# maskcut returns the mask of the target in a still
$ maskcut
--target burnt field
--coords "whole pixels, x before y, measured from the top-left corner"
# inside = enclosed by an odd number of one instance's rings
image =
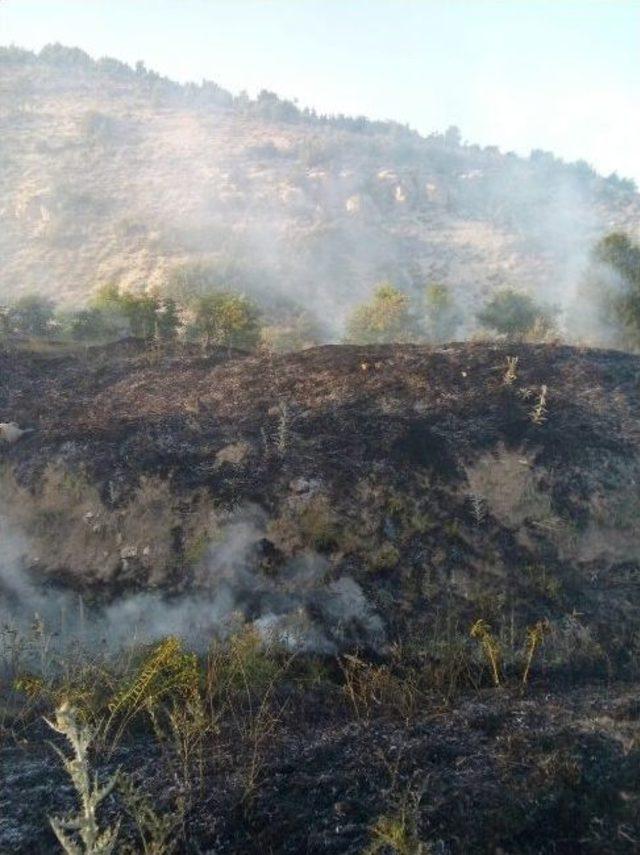
[[[121,765],[123,777],[101,807],[104,826],[121,822],[117,852],[635,852],[640,844],[638,661],[640,651],[639,409],[640,358],[619,352],[524,344],[326,346],[286,356],[254,356],[193,348],[151,351],[134,342],[84,349],[17,344],[0,351],[0,420],[25,432],[0,441],[0,602],[3,608],[1,745],[4,779],[0,805],[0,852],[57,851],[46,817],[70,811],[75,799],[41,719],[66,700],[94,736],[89,757],[103,779]]]

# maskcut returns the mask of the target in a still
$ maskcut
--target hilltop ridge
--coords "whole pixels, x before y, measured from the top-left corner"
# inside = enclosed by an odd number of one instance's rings
[[[454,288],[462,304],[472,304],[491,288],[515,283],[554,301],[573,283],[594,240],[613,228],[638,232],[640,198],[631,181],[598,175],[585,163],[566,164],[548,152],[534,151],[529,158],[463,143],[456,128],[424,138],[404,126],[358,118],[320,116],[265,91],[252,101],[244,94],[235,97],[211,82],[179,85],[148,70],[140,62],[135,70],[113,59],[94,60],[78,49],[52,45],[35,54],[15,48],[0,48],[0,155],[2,159],[0,221],[0,301],[37,289],[68,305],[82,303],[100,285],[111,281],[131,289],[177,288],[186,276],[240,289],[265,301],[297,303],[325,317],[327,301],[335,307],[331,321],[336,330],[349,307],[369,294],[374,283],[388,277],[409,291],[437,278]]]

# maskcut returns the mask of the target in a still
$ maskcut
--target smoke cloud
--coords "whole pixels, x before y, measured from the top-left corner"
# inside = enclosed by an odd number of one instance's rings
[[[10,527],[5,515],[0,514],[0,534],[4,548],[0,564],[0,623],[25,630],[35,621],[41,623],[62,645],[74,641],[115,651],[130,644],[151,642],[170,635],[179,636],[194,649],[204,650],[213,639],[222,639],[248,624],[256,629],[266,643],[276,643],[294,651],[310,651],[331,654],[346,646],[380,646],[384,640],[384,626],[359,585],[349,576],[332,577],[326,559],[310,552],[291,560],[277,577],[268,576],[257,566],[258,547],[264,535],[263,516],[255,507],[236,512],[224,530],[222,537],[211,545],[195,582],[196,590],[173,597],[150,591],[124,595],[103,606],[86,608],[78,594],[38,584],[25,566],[24,557],[28,552],[28,541],[23,534]]]

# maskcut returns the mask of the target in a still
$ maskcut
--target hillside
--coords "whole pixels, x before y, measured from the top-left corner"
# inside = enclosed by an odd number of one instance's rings
[[[138,66],[136,71],[114,60],[94,61],[77,49],[48,46],[39,56],[13,48],[0,48],[0,301],[37,289],[64,303],[81,303],[99,284],[114,281],[130,289],[177,287],[187,278],[237,287],[272,303],[281,297],[312,309],[335,333],[346,309],[387,276],[409,290],[435,278],[449,283],[467,306],[496,284],[517,284],[537,291],[547,300],[566,302],[592,242],[613,227],[639,232],[640,198],[630,182],[597,176],[585,163],[567,164],[542,151],[526,159],[461,142],[455,129],[425,138],[399,125],[343,117],[325,118],[264,92],[256,101],[233,96],[211,83],[180,86]]]
[[[180,682],[151,692],[118,739],[104,732],[91,755],[102,781],[119,767],[141,791],[178,842],[160,852],[405,853],[633,853],[638,839],[638,609],[639,357],[617,352],[545,345],[327,346],[276,358],[183,347],[158,353],[133,340],[96,348],[17,344],[0,352],[0,419],[26,431],[14,442],[0,440],[0,599],[18,630],[6,630],[2,669],[0,758],[7,773],[0,785],[0,850],[25,853],[57,851],[45,817],[69,810],[74,802],[41,717],[63,696],[100,727],[150,667],[135,644],[154,639],[167,652],[177,635],[202,654],[202,709]],[[132,844],[138,833],[126,791],[119,788],[100,811],[104,823],[121,821],[120,839]],[[470,635],[470,626],[489,628],[490,648]],[[495,650],[500,686],[495,686],[486,650]]]
[[[203,358],[197,349],[152,357],[135,343],[48,356],[10,351],[1,357],[0,420],[30,429],[16,444],[3,442],[3,518],[8,531],[29,544],[15,552],[38,580],[65,583],[103,601],[160,587],[170,592],[200,591],[206,602],[188,615],[187,634],[207,637],[234,604],[247,621],[261,621],[307,645],[334,650],[343,645],[333,634],[339,623],[345,642],[382,649],[389,638],[423,632],[440,609],[453,610],[464,625],[482,612],[521,628],[543,617],[557,622],[558,644],[569,613],[579,611],[595,644],[604,645],[610,657],[627,661],[633,645],[637,592],[638,358],[614,352],[528,345],[452,345],[435,351],[422,346],[326,347],[278,358],[215,355]],[[508,373],[508,355],[519,357],[513,374]],[[345,606],[344,621],[331,611]],[[206,623],[196,631],[198,613]]]

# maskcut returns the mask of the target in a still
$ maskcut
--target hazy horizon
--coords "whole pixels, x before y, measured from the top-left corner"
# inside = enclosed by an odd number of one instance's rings
[[[406,123],[424,135],[457,124],[466,140],[526,155],[535,148],[550,150],[567,161],[586,160],[604,175],[615,171],[640,183],[640,154],[628,141],[640,135],[640,115],[635,107],[640,84],[640,65],[635,54],[640,30],[640,3],[529,1],[508,4],[491,0],[446,3],[375,0],[369,3],[287,2],[177,0],[79,3],[72,0],[7,0],[0,4],[0,42],[37,50],[50,41],[80,47],[94,57],[110,55],[132,64],[139,60],[176,81],[210,79],[235,93],[246,90],[253,96],[263,87],[321,112],[359,114]]]

